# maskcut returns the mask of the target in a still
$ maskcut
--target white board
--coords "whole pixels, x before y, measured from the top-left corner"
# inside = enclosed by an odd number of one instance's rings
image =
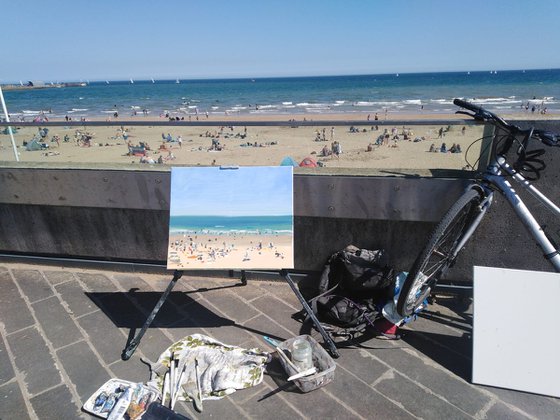
[[[481,384],[558,397],[560,397],[560,328],[558,324],[558,314],[560,306],[560,274],[554,273],[483,267],[474,267],[474,309],[473,332],[473,383]]]

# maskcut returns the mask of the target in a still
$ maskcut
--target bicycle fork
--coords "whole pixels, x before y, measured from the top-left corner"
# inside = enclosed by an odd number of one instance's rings
[[[490,207],[493,201],[493,196],[494,192],[488,188],[487,188],[482,185],[477,184],[472,186],[469,188],[473,188],[480,187],[482,190],[483,198],[479,206],[479,212],[458,242],[457,245],[452,252],[452,261],[454,261],[459,252],[460,252],[474,233],[478,227],[483,218]]]

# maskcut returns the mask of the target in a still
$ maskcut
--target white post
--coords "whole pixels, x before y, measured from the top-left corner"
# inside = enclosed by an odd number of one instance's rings
[[[17,150],[16,144],[14,139],[12,131],[11,126],[8,126],[8,131],[10,136],[13,149],[15,158],[18,163],[19,161],[19,156]],[[6,121],[6,122],[10,122],[9,117],[6,106],[1,87],[0,85],[0,99],[5,117]]]

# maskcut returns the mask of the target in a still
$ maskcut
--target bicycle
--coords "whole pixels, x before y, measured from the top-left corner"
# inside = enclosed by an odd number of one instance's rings
[[[531,139],[537,140],[548,146],[559,146],[560,135],[532,128],[522,129],[505,121],[496,115],[478,106],[463,100],[455,99],[454,104],[469,111],[460,110],[455,113],[468,115],[478,121],[494,124],[491,159],[485,171],[479,174],[462,195],[451,207],[433,231],[427,243],[413,264],[401,288],[397,304],[397,312],[405,318],[420,311],[431,294],[438,280],[453,266],[458,254],[462,250],[477,228],[492,203],[494,192],[498,191],[502,193],[543,251],[545,258],[549,260],[556,271],[560,273],[560,254],[558,248],[547,235],[516,192],[507,178],[510,178],[527,190],[540,202],[555,214],[560,216],[560,208],[529,182],[538,179],[546,166],[539,157],[545,153],[545,149],[527,150]],[[506,161],[508,153],[517,144],[517,160],[510,166]]]

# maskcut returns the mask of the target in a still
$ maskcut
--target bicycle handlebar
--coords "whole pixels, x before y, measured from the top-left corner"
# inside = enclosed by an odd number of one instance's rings
[[[454,99],[453,103],[458,106],[473,112],[475,114],[464,113],[478,120],[493,122],[499,125],[513,134],[517,133],[521,133],[531,137],[537,139],[547,146],[560,146],[560,137],[558,134],[546,131],[529,129],[527,130],[522,130],[516,126],[508,123],[500,117],[489,111],[477,105],[461,99]]]
[[[510,130],[518,128],[510,124],[509,124],[500,117],[491,112],[486,110],[481,107],[464,100],[460,99],[454,99],[453,103],[456,105],[474,112],[475,115],[467,114],[478,120],[491,121],[497,123],[503,127]]]

